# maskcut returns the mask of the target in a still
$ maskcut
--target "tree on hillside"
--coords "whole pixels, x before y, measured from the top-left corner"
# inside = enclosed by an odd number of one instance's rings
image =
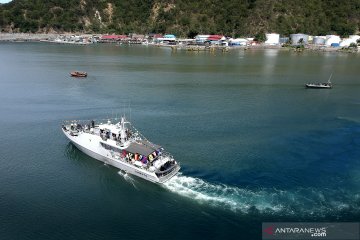
[[[144,33],[151,32],[173,32],[182,37],[192,36],[196,33],[222,34],[234,37],[256,35],[256,39],[260,42],[266,41],[264,32],[277,32],[283,35],[287,35],[297,32],[303,32],[314,35],[338,34],[342,36],[353,35],[360,27],[360,0],[349,0],[345,1],[333,0],[310,0],[302,1],[298,0],[292,1],[278,0],[232,0],[224,1],[204,0],[200,1],[190,0],[163,1],[159,0],[94,0],[90,1],[68,0],[51,0],[47,1],[35,0],[14,0],[9,3],[0,5],[0,28],[23,32],[28,31],[43,31],[50,30],[60,31],[119,32],[123,33],[132,32]]]
[[[357,48],[357,44],[353,42],[351,44],[350,42],[349,48]]]
[[[268,39],[267,38],[265,34],[264,31],[260,31],[260,32],[256,34],[254,40],[258,42],[264,42]]]
[[[187,35],[187,37],[193,39],[194,38],[199,34],[198,31],[194,30],[190,30]]]

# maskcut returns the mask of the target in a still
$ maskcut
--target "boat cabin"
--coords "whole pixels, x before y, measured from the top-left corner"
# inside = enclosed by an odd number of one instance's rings
[[[161,146],[154,144],[148,141],[144,140],[137,139],[136,134],[131,129],[126,127],[127,122],[121,121],[123,122],[117,124],[113,124],[112,125],[110,121],[106,124],[100,124],[98,128],[99,128],[99,134],[103,141],[101,144],[105,149],[111,150],[121,155],[121,157],[126,158],[131,161],[133,160],[140,161],[145,164],[150,163],[157,159],[160,155],[162,150]],[[107,141],[108,139],[113,141]]]

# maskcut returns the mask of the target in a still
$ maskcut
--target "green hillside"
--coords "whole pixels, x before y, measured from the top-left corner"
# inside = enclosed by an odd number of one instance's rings
[[[260,32],[277,32],[284,35],[300,32],[316,35],[334,33],[344,36],[355,33],[359,30],[360,22],[360,0],[222,0],[103,0],[14,0],[7,4],[0,5],[0,27],[3,32],[59,32],[113,33],[126,34],[131,32],[142,33],[173,33],[179,36],[193,36],[199,33],[224,34],[230,36],[252,36]]]

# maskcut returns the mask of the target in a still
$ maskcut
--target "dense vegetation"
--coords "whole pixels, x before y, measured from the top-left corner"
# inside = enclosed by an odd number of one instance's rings
[[[316,35],[335,33],[344,36],[358,32],[360,24],[360,0],[273,0],[46,0],[14,0],[7,4],[0,5],[0,31],[27,32],[76,32],[117,33],[125,34],[133,32],[142,33],[173,33],[180,36],[187,36],[191,37],[199,33],[224,34],[230,36],[252,36],[265,32],[277,32],[285,35],[300,32]]]

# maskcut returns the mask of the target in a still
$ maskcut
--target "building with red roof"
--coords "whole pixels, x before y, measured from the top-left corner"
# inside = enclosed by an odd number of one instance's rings
[[[212,41],[217,41],[221,40],[224,36],[222,35],[209,35],[209,38],[208,36],[207,40]]]
[[[101,36],[100,40],[103,41],[115,41],[126,40],[130,38],[126,35],[104,35],[102,36]]]

